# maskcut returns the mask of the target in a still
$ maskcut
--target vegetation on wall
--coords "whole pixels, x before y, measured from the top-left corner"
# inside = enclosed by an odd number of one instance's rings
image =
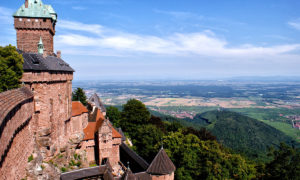
[[[20,79],[22,78],[23,70],[23,63],[24,63],[22,55],[17,52],[16,47],[9,45],[10,46],[1,47],[0,45],[0,92],[6,91],[11,89],[18,88],[20,85]]]

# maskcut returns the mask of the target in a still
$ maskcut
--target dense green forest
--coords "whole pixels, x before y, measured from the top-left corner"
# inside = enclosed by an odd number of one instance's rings
[[[125,104],[122,109],[111,106],[107,108],[107,115],[116,127],[121,127],[132,141],[134,145],[132,148],[145,159],[150,163],[162,145],[177,168],[175,175],[176,180],[203,179],[299,179],[300,171],[300,150],[294,147],[284,144],[275,144],[281,140],[285,141],[289,138],[283,137],[274,143],[267,144],[275,147],[268,150],[269,159],[265,162],[256,162],[252,160],[243,153],[240,154],[222,145],[225,139],[235,136],[240,137],[234,133],[247,133],[253,136],[242,137],[242,147],[241,152],[247,150],[245,142],[249,141],[256,141],[264,143],[265,138],[259,139],[255,136],[263,136],[262,131],[266,131],[259,127],[261,122],[255,120],[236,113],[228,112],[221,114],[217,111],[212,111],[205,114],[201,114],[201,117],[206,119],[203,125],[212,130],[212,133],[204,128],[200,129],[189,127],[189,123],[183,124],[175,118],[166,116],[162,118],[151,115],[144,104],[137,100],[132,99]],[[218,131],[213,131],[214,128],[224,131],[223,134],[228,134],[221,143],[213,134],[215,133],[219,136]],[[274,128],[262,126],[272,135],[277,132]],[[252,128],[240,128],[241,123],[245,126],[249,126]],[[255,151],[256,144],[253,142],[251,149]],[[264,149],[266,154],[266,146],[262,147],[258,146],[258,148]],[[219,119],[224,119],[224,122],[218,123]],[[234,124],[227,127],[222,127],[230,124]],[[254,156],[255,152],[249,155]],[[234,125],[236,120],[238,125]]]
[[[191,122],[202,126],[206,128],[213,134],[217,137],[218,141],[239,153],[244,154],[251,158],[262,160],[267,160],[267,152],[268,148],[273,146],[278,147],[282,141],[290,145],[299,145],[292,138],[286,135],[280,131],[262,122],[239,113],[225,110],[220,110],[222,111],[215,110],[196,115]]]

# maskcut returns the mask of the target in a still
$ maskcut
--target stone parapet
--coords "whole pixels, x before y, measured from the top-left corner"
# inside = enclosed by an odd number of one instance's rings
[[[55,32],[55,27],[53,25],[53,21],[52,19],[40,18],[35,18],[21,17],[17,17],[15,18],[14,19],[14,24],[16,29],[33,29],[46,30],[50,30],[50,31],[54,36]]]
[[[9,179],[15,177],[21,178],[21,176],[25,175],[25,170],[28,156],[32,152],[33,148],[33,133],[30,129],[30,124],[32,124],[32,117],[34,108],[33,101],[33,95],[30,90],[24,87],[24,88],[17,89],[5,92],[0,94],[0,159],[0,177],[5,179]]]
[[[25,83],[45,82],[55,82],[72,81],[73,79],[73,73],[71,72],[24,72],[21,81]]]

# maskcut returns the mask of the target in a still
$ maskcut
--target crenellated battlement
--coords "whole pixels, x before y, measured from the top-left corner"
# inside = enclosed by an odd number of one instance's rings
[[[52,19],[32,18],[26,17],[25,17],[15,17],[14,19],[14,23],[15,29],[20,30],[36,30],[36,31],[40,30],[51,31],[49,32],[53,35],[55,35],[55,28],[54,23]]]

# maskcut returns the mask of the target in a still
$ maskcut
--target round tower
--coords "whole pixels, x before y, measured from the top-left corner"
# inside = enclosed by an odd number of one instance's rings
[[[53,46],[53,40],[55,33],[55,27],[57,19],[57,15],[51,5],[47,5],[43,4],[42,0],[25,0],[25,3],[13,14],[14,20],[14,26],[17,32],[17,48],[23,51],[23,52],[38,53],[38,48],[37,44],[38,44],[41,38],[43,42],[44,46],[44,56],[52,55],[54,47]]]

